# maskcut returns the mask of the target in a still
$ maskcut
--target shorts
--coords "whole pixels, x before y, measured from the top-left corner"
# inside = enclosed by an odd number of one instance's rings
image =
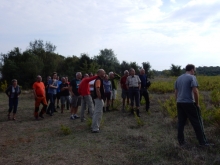
[[[74,96],[76,95],[72,96],[71,102],[71,106],[75,108],[79,106],[81,106],[81,96]]]
[[[117,94],[117,90],[113,89],[115,90],[112,90],[110,99],[116,99]]]
[[[104,93],[104,102],[107,98],[107,100],[110,100],[111,94],[111,92],[107,93]]]
[[[68,104],[69,100],[69,96],[62,96],[60,97],[61,103],[61,105],[65,105],[66,101]]]
[[[124,99],[129,98],[129,90],[122,89],[121,97]]]

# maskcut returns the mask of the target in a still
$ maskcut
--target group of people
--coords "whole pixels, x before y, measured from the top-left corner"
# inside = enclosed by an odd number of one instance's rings
[[[35,99],[35,108],[34,115],[37,120],[39,117],[44,118],[43,114],[46,113],[52,116],[55,111],[56,113],[55,102],[57,98],[57,109],[59,106],[59,98],[61,101],[61,113],[63,113],[64,107],[70,108],[71,115],[70,118],[74,120],[80,118],[82,123],[85,119],[84,114],[87,106],[88,108],[88,112],[92,119],[92,124],[91,129],[92,133],[100,133],[100,123],[102,118],[103,112],[111,110],[109,107],[114,105],[114,100],[116,99],[117,89],[116,79],[120,79],[120,85],[122,90],[121,94],[122,100],[122,111],[125,111],[125,103],[130,104],[130,111],[133,115],[135,110],[137,116],[140,117],[140,113],[139,111],[141,98],[144,97],[146,103],[145,110],[148,111],[150,107],[148,88],[150,84],[145,73],[145,69],[140,69],[140,74],[136,76],[135,71],[132,67],[129,71],[125,70],[122,77],[112,71],[107,75],[103,69],[99,69],[95,75],[91,74],[85,74],[83,78],[81,72],[77,72],[75,78],[69,82],[67,77],[62,77],[60,82],[56,72],[53,73],[52,78],[48,77],[46,83],[43,83],[40,75],[37,76],[37,81],[33,84],[33,88]],[[186,67],[186,73],[178,77],[175,83],[175,93],[177,105],[178,119],[178,141],[180,145],[185,145],[184,128],[187,119],[188,117],[194,129],[200,145],[205,146],[211,145],[207,141],[205,136],[200,111],[199,102],[198,84],[195,75],[195,66],[189,63]],[[9,98],[9,104],[8,119],[11,119],[10,114],[13,109],[13,115],[12,119],[15,120],[15,115],[17,110],[18,100],[21,90],[17,84],[17,80],[13,79],[12,85],[5,91]],[[80,117],[77,115],[78,107],[81,106]],[[44,105],[39,113],[39,108],[40,104]],[[50,102],[48,107],[48,101]],[[105,102],[107,106],[104,106]]]

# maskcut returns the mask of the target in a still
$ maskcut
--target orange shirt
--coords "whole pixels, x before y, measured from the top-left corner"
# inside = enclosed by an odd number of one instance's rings
[[[40,97],[41,95],[41,97],[45,96],[45,88],[44,83],[40,82],[36,82],[33,84],[33,88],[35,91],[36,95]]]

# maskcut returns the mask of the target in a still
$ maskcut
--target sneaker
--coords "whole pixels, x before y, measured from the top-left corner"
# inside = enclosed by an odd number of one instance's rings
[[[74,116],[70,116],[71,121],[72,120],[75,120],[75,117]]]
[[[81,118],[77,115],[74,115],[75,120],[76,119]]]
[[[92,131],[92,133],[100,133],[100,131],[98,130],[96,131]]]

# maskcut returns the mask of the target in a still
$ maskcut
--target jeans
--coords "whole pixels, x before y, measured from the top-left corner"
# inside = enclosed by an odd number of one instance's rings
[[[94,98],[95,103],[94,114],[93,113],[92,126],[92,131],[99,131],[101,121],[103,113],[103,111],[104,101],[101,99],[96,98],[95,100]]]
[[[56,95],[51,93],[48,93],[49,98],[50,102],[49,106],[47,110],[47,113],[53,114],[55,110],[55,103]]]
[[[18,98],[9,98],[9,111],[7,112],[11,113],[12,111],[13,108],[13,113],[16,114],[17,110],[18,102]]]
[[[149,97],[149,96],[148,92],[146,88],[141,88],[140,91],[140,102],[142,98],[142,96],[143,96],[145,100],[146,104],[146,110],[148,110],[150,106]]]
[[[140,105],[140,92],[138,87],[134,88],[129,88],[129,96],[131,101],[131,105],[133,108],[134,104],[134,99],[135,101],[136,107],[139,107]]]

